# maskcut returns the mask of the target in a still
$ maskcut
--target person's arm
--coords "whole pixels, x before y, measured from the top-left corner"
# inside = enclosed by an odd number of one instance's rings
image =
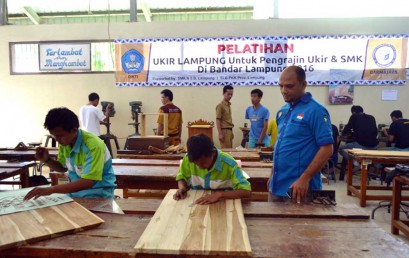
[[[217,118],[216,121],[217,128],[219,137],[218,137],[221,142],[224,142],[224,137],[221,130],[221,119]]]
[[[263,129],[259,138],[257,142],[258,144],[262,143],[263,140],[265,136],[268,126],[268,120],[264,120]]]
[[[36,149],[35,158],[45,164],[49,167],[51,171],[62,172],[66,172],[67,170],[66,168],[62,166],[60,162],[51,158],[47,149],[42,147],[37,147]]]
[[[158,123],[157,131],[157,135],[162,135],[163,134],[164,126],[163,124]]]
[[[182,123],[180,123],[178,127],[178,129],[179,135],[178,135],[181,140],[182,128]]]
[[[178,188],[177,192],[173,195],[174,200],[178,200],[185,199],[187,196],[187,191],[189,191],[189,187],[185,180],[183,179],[179,180],[178,181]]]
[[[236,190],[224,190],[216,191],[209,195],[204,196],[196,200],[196,204],[202,205],[215,203],[219,200],[223,198],[226,199],[233,199],[250,198],[251,196],[251,191],[242,189],[238,189]]]
[[[350,115],[352,116],[350,117],[348,122],[345,126],[341,134],[343,135],[347,135],[350,134],[353,127],[354,115]]]
[[[329,159],[333,152],[333,143],[321,146],[318,151],[309,165],[300,177],[289,187],[293,189],[293,194],[292,196],[293,200],[297,200],[298,204],[302,199],[306,197],[307,192],[310,181],[315,174],[320,171],[323,166]]]
[[[63,194],[76,192],[87,189],[91,188],[94,184],[94,180],[82,179],[82,178],[78,180],[67,184],[57,185],[49,187],[37,187],[33,189],[24,197],[24,202],[33,198],[36,199],[41,196],[52,195],[50,194],[57,193],[61,193]]]

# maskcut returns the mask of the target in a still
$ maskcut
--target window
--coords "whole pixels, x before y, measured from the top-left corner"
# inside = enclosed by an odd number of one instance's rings
[[[91,71],[83,71],[73,70],[69,71],[65,70],[40,71],[39,66],[39,42],[34,42],[10,43],[11,60],[10,64],[11,66],[11,74],[31,74],[66,73],[91,73],[110,72],[114,72],[115,66],[115,46],[113,42],[107,41],[101,42],[84,42],[91,44]],[[49,42],[51,43],[66,43],[64,42]],[[42,43],[49,43],[47,42],[40,42]]]

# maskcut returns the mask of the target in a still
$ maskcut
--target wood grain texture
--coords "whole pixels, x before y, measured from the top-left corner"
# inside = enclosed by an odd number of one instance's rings
[[[24,244],[55,237],[66,234],[80,231],[97,226],[104,222],[104,221],[77,203],[74,202],[28,211],[0,216],[0,250],[2,250]]]
[[[354,155],[364,156],[373,157],[371,156],[380,157],[405,157],[409,158],[409,151],[398,151],[378,150],[370,150],[356,149],[352,149],[348,151]]]
[[[204,255],[223,255],[240,256],[251,255],[251,249],[240,200],[223,200],[211,205],[192,205],[196,200],[206,194],[211,193],[208,191],[190,191],[186,199],[178,201],[173,200],[173,196],[176,190],[170,190],[143,233],[135,247],[138,253],[165,254]]]
[[[252,250],[251,258],[262,257],[344,257],[372,258],[377,257],[409,258],[409,246],[407,242],[395,238],[382,229],[373,221],[334,219],[312,219],[308,220],[300,218],[245,218]],[[145,258],[162,257],[176,257],[176,255],[164,255],[136,253],[135,244],[144,231],[152,216],[127,214],[123,215],[102,213],[97,215],[106,221],[100,227],[75,234],[68,235],[31,244],[3,251],[1,255],[5,257],[55,257],[59,258],[72,257],[101,257],[108,258],[131,257]],[[196,258],[219,257],[221,256],[189,255],[184,255],[180,257]]]
[[[141,159],[156,159],[175,160],[179,160],[183,158],[185,154],[186,153],[170,154],[155,154],[149,155],[139,154],[138,151],[126,150],[118,150],[117,153],[117,158]],[[226,153],[230,154],[233,158],[238,159],[244,161],[259,161],[260,157],[258,153],[254,151],[227,151]]]

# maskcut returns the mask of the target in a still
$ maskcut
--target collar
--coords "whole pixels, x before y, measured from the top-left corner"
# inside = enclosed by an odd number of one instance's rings
[[[252,105],[253,110],[256,110],[262,107],[262,104],[261,104],[256,108],[255,109],[254,105]]]
[[[293,107],[295,106],[300,102],[307,103],[311,101],[312,97],[311,93],[310,92],[306,92],[296,103],[292,104],[289,105]]]
[[[72,152],[78,153],[80,152],[80,148],[82,139],[82,129],[78,129],[77,138],[75,143],[71,151]]]
[[[166,105],[173,105],[173,102],[171,101],[165,104]]]
[[[230,106],[232,104],[224,99],[222,101],[223,104]]]
[[[222,171],[221,158],[220,154],[220,150],[215,147],[214,146],[214,150],[216,150],[217,156],[215,163],[211,169],[209,170],[213,170]]]

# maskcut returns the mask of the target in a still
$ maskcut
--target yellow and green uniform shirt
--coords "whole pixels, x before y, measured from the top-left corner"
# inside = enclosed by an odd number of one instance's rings
[[[81,178],[95,181],[95,182],[92,188],[69,194],[72,197],[103,198],[114,198],[114,190],[116,186],[115,182],[116,180],[112,166],[112,158],[104,142],[98,137],[88,132],[79,129],[76,141],[73,147],[60,145],[59,147],[58,160],[62,166],[68,169],[69,175],[71,182],[76,181]]]
[[[242,189],[251,191],[251,187],[250,184],[244,176],[241,169],[233,157],[215,148],[217,152],[217,157],[215,163],[211,169],[200,169],[199,167],[189,160],[187,154],[183,159],[178,173],[176,179],[178,181],[183,179],[188,183],[191,189],[196,190],[204,189],[207,190],[214,190],[219,189],[232,190]]]

